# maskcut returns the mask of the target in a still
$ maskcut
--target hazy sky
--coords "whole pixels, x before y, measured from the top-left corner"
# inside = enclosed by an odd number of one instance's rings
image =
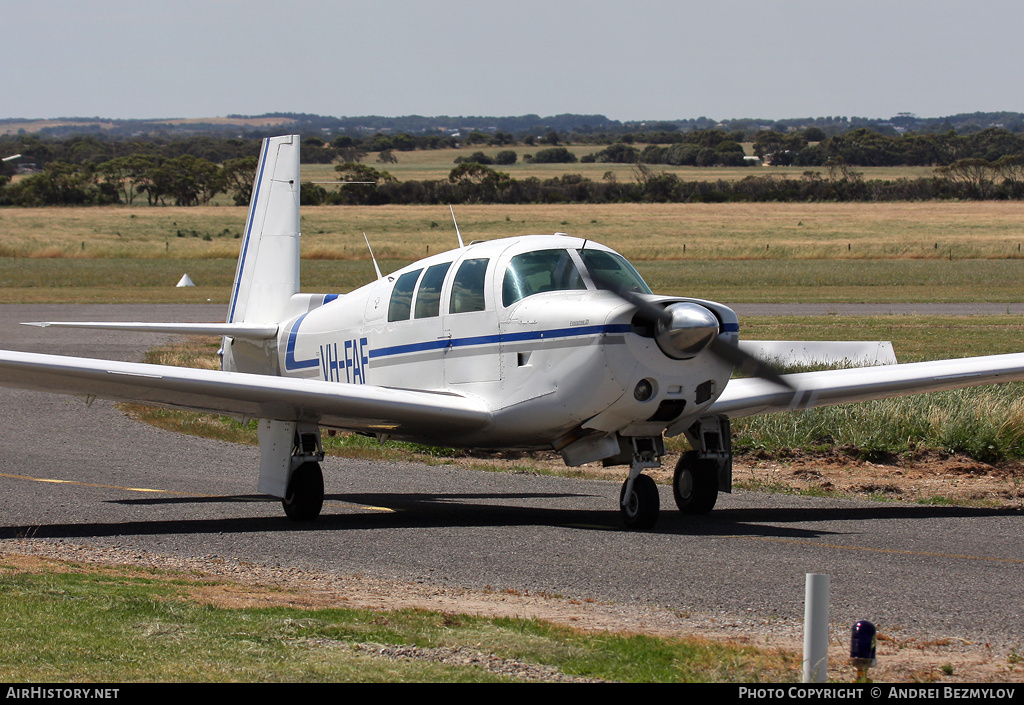
[[[663,0],[518,0],[511,2],[456,0],[165,0],[0,0],[2,117],[101,116],[115,118],[207,117],[284,111],[333,115],[495,115],[597,113],[619,120],[695,118],[858,116],[887,117],[906,111],[929,117],[976,111],[1024,111],[1024,3],[1020,0],[762,0]]]

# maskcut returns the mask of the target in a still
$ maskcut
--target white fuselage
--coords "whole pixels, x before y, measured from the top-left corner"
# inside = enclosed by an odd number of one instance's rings
[[[548,447],[574,429],[643,437],[682,430],[720,395],[731,372],[730,366],[707,354],[683,361],[666,357],[652,338],[633,332],[634,307],[611,292],[596,289],[578,253],[613,252],[595,243],[564,236],[530,236],[474,244],[425,259],[284,322],[279,330],[277,355],[280,374],[335,382],[472,395],[484,399],[494,412],[495,428],[464,438],[417,439],[440,444],[491,447]],[[517,270],[518,279],[507,273],[516,255],[516,262],[561,258],[561,271]],[[722,334],[735,339],[737,327],[731,309],[701,301],[720,318]],[[653,382],[653,394],[642,402],[634,397],[633,388],[644,378]]]

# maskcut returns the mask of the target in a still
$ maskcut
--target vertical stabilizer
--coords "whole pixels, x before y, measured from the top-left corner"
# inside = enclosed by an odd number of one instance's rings
[[[299,213],[300,195],[299,156],[300,136],[291,135],[264,139],[230,301],[227,322],[278,323],[283,319],[289,298],[299,291]]]

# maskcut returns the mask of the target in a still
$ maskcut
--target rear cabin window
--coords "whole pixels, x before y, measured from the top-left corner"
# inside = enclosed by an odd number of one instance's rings
[[[449,312],[454,313],[461,313],[485,310],[485,277],[489,259],[471,259],[463,261],[456,272],[452,288]]]
[[[391,296],[388,312],[388,322],[410,319],[412,296],[415,289],[416,282],[422,270],[420,269],[401,275],[396,283]]]
[[[448,262],[428,267],[420,283],[416,298],[415,311],[415,318],[424,318],[435,317],[439,315],[441,290],[445,276],[452,263]]]
[[[502,304],[506,307],[522,299],[535,294],[553,291],[572,290],[586,290],[586,285],[568,251],[560,249],[529,252],[514,256],[507,267],[504,277],[502,289]]]

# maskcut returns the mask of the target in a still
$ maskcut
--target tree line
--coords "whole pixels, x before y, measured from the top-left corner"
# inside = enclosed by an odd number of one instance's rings
[[[1024,200],[1024,158],[1017,156],[996,160],[966,159],[938,169],[928,178],[865,181],[860,173],[840,162],[829,163],[823,171],[807,170],[798,179],[757,172],[742,179],[693,181],[637,163],[632,179],[620,181],[609,171],[600,181],[572,173],[552,178],[514,178],[487,165],[465,160],[452,169],[447,179],[399,181],[386,171],[356,161],[335,166],[341,180],[355,182],[333,191],[312,183],[302,183],[301,196],[303,205],[342,205],[504,203],[735,202],[894,201],[954,199]],[[0,177],[0,205],[20,206],[136,204],[144,198],[148,205],[205,206],[217,194],[228,193],[236,205],[248,205],[257,166],[256,156],[231,159],[220,165],[188,155],[167,159],[136,155],[113,159],[98,165],[51,162],[42,172],[11,182],[8,177]]]
[[[302,203],[308,205],[462,204],[584,203],[791,202],[881,202],[926,200],[983,199],[1024,200],[1024,160],[1018,159],[1013,163],[994,164],[980,160],[966,160],[936,171],[933,177],[912,179],[865,180],[860,173],[843,165],[832,165],[823,172],[809,170],[796,178],[757,174],[737,180],[687,181],[669,172],[658,172],[641,164],[634,166],[634,179],[622,182],[609,173],[600,181],[573,174],[544,179],[533,177],[520,179],[476,162],[464,162],[455,167],[445,180],[399,181],[386,171],[355,162],[336,166],[342,180],[361,182],[331,192],[316,184],[302,184]]]
[[[377,135],[366,143],[342,136],[329,143],[315,137],[303,138],[303,161],[333,161],[343,180],[375,182],[373,189],[348,187],[332,192],[310,184],[302,185],[305,203],[482,203],[751,201],[985,199],[1020,199],[1024,173],[1024,137],[996,127],[961,136],[955,133],[889,136],[861,129],[828,138],[811,128],[801,131],[759,133],[752,147],[765,161],[810,167],[798,178],[780,178],[757,170],[740,180],[688,181],[651,169],[655,165],[748,166],[739,134],[716,129],[644,135],[662,142],[617,142],[578,158],[555,132],[540,139],[545,147],[522,158],[533,163],[565,163],[584,162],[633,164],[635,179],[619,182],[608,171],[601,181],[570,174],[551,179],[515,178],[491,167],[517,163],[517,151],[503,148],[493,158],[480,151],[459,157],[447,180],[399,182],[389,174],[361,162],[374,149],[380,164],[398,161],[393,152],[437,147],[429,140]],[[7,173],[0,173],[0,205],[19,206],[135,204],[144,198],[148,205],[206,205],[218,194],[228,194],[237,205],[248,204],[257,162],[258,141],[201,138],[179,141],[108,142],[88,136],[57,140],[18,136],[22,157],[44,163],[39,172],[11,181],[12,164],[0,161]],[[937,167],[932,178],[865,181],[855,169],[862,166],[892,166],[905,163]],[[512,134],[497,132],[479,139],[506,147],[517,144]],[[13,140],[0,140],[0,155],[12,151]]]
[[[88,161],[80,163],[51,161],[38,173],[13,181],[6,175],[0,175],[0,205],[34,207],[56,205],[89,205],[132,204],[144,197],[150,206],[171,205],[185,206],[206,205],[218,194],[229,193],[237,205],[248,205],[258,162],[256,156],[228,159],[222,165],[188,154],[170,158],[140,154],[113,158],[98,164]]]

